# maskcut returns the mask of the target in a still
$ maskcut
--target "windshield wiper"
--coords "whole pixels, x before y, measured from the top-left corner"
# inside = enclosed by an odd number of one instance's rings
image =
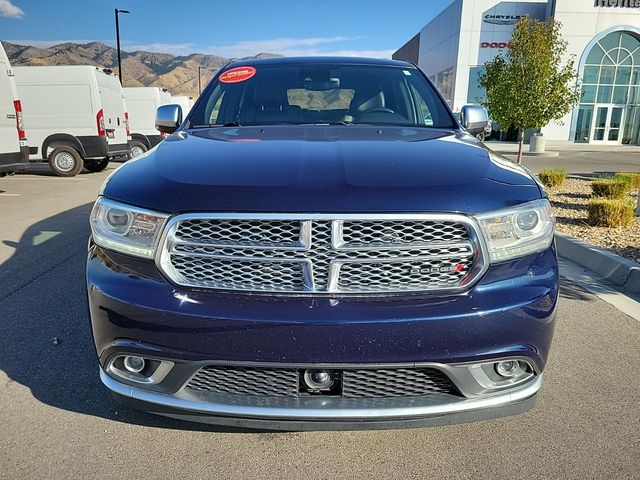
[[[322,121],[310,123],[302,123],[298,125],[352,125],[353,123],[348,121],[340,120],[336,121]]]
[[[231,122],[227,122],[223,124],[214,124],[194,125],[189,128],[196,129],[206,128],[223,127],[240,127],[241,125],[239,122],[235,121]]]

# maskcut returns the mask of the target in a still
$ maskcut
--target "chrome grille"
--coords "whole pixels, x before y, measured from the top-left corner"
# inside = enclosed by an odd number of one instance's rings
[[[269,221],[261,220],[245,221],[241,220],[188,219],[181,222],[180,228],[176,233],[176,238],[182,241],[214,245],[236,245],[259,246],[300,246],[299,242],[301,234],[301,222],[278,220]]]
[[[353,248],[364,247],[386,246],[390,244],[402,246],[410,246],[427,245],[431,243],[454,242],[465,242],[468,238],[467,230],[464,224],[448,222],[400,221],[343,221],[342,225],[340,242],[342,247],[349,247]]]
[[[444,373],[434,368],[421,368],[352,369],[342,370],[342,384],[338,391],[339,395],[350,398],[377,398],[401,396],[420,396],[436,394],[459,394],[457,389]],[[247,395],[296,397],[309,395],[300,385],[300,378],[302,371],[294,369],[275,368],[208,366],[200,369],[187,384],[187,388],[204,392],[240,395]]]
[[[328,216],[314,215],[202,215],[177,215],[169,223],[163,236],[158,263],[160,269],[175,283],[186,286],[228,290],[294,293],[384,293],[437,290],[461,290],[471,285],[485,269],[484,258],[474,223],[466,217],[458,215],[406,215],[395,218],[391,215]]]
[[[384,263],[346,263],[341,266],[338,284],[338,290],[346,292],[355,292],[371,290],[382,290],[387,291],[432,289],[445,288],[456,284],[469,273],[470,263],[465,255],[456,255],[442,260],[432,258],[423,261],[411,258],[407,262]]]
[[[178,256],[173,257],[173,265],[189,283],[195,286],[209,287],[213,285],[217,288],[233,290],[245,290],[249,281],[254,290],[282,290],[301,291],[305,289],[303,269],[300,263],[286,262],[277,263],[256,260],[248,261],[219,259],[201,256]]]

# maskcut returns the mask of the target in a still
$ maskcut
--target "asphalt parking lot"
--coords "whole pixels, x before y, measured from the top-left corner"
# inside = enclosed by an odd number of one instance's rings
[[[348,478],[509,479],[528,478],[623,479],[640,478],[640,374],[640,323],[576,285],[564,280],[554,343],[545,383],[535,409],[516,417],[462,425],[403,430],[339,432],[281,433],[244,431],[178,422],[117,406],[99,380],[89,326],[83,282],[86,244],[89,233],[88,215],[100,185],[111,169],[99,174],[85,174],[72,178],[58,178],[45,173],[21,175],[0,179],[0,437],[0,479],[93,478],[131,479],[154,478]]]

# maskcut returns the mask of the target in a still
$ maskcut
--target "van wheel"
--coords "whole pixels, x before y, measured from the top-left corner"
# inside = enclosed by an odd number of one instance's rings
[[[134,158],[141,155],[147,151],[147,147],[142,143],[138,141],[132,141],[131,146],[131,157]]]
[[[484,142],[486,136],[484,132],[479,132],[481,133],[476,134],[476,138],[481,142]]]
[[[84,163],[84,167],[89,171],[94,173],[102,171],[107,167],[109,163],[109,159],[105,157],[105,159],[94,161],[87,161]]]
[[[51,168],[57,176],[66,177],[72,177],[77,175],[82,170],[84,163],[78,152],[74,149],[70,147],[63,147],[56,147],[49,156],[49,164]]]

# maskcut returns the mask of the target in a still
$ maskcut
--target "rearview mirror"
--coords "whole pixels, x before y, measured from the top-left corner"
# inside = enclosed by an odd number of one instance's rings
[[[462,107],[460,114],[460,121],[462,125],[470,134],[475,135],[483,131],[489,123],[489,118],[487,110],[483,107],[475,105],[466,105]]]
[[[339,89],[340,87],[340,78],[330,78],[325,81],[317,81],[309,80],[305,79],[304,84],[304,89],[312,91],[323,91]]]
[[[179,105],[173,104],[165,105],[159,107],[156,112],[155,127],[162,133],[172,133],[182,124],[182,109]]]

